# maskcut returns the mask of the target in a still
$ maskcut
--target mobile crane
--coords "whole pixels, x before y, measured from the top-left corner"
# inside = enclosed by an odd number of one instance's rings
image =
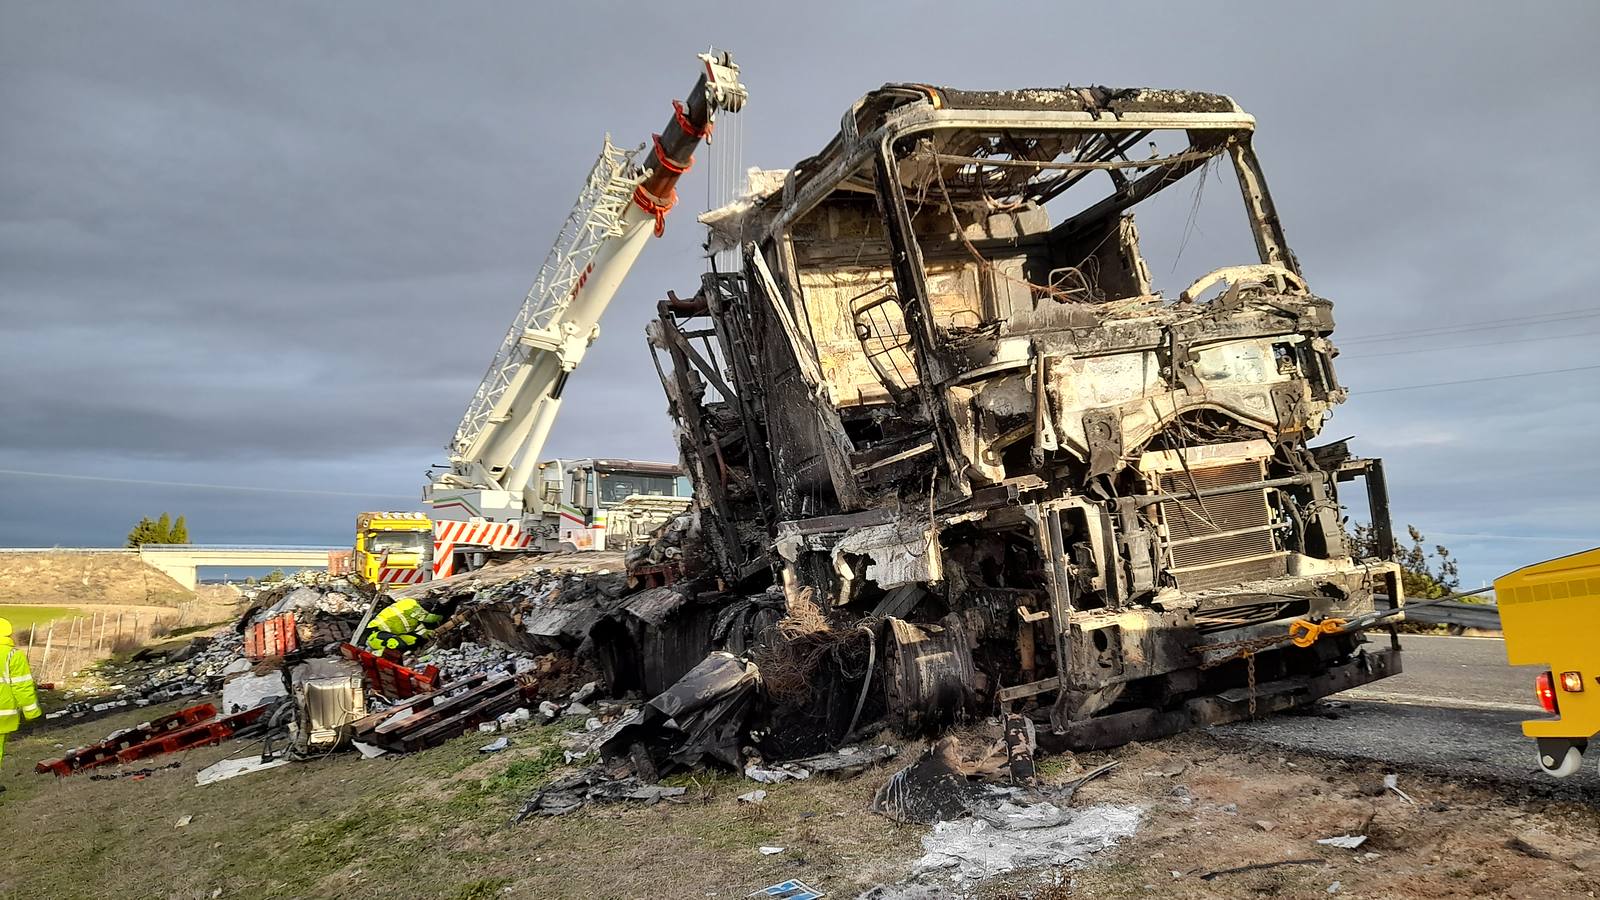
[[[690,169],[697,146],[711,138],[717,112],[738,113],[748,96],[731,53],[699,54],[703,71],[684,102],[674,101],[672,117],[650,143],[635,150],[620,149],[607,138],[575,204],[465,412],[448,447],[449,463],[432,471],[422,494],[433,521],[432,565],[392,571],[382,560],[355,560],[357,572],[371,571],[374,584],[409,583],[445,576],[494,552],[560,548],[564,535],[573,546],[603,550],[606,511],[592,485],[597,477],[642,483],[660,481],[664,465],[578,466],[585,476],[575,479],[572,464],[541,462],[540,456],[559,410],[567,381],[599,334],[598,322],[648,240],[663,233],[665,217],[677,201],[676,182]],[[674,490],[641,499],[626,517],[634,533],[686,507],[688,501],[662,502],[679,494],[683,479],[667,478]],[[390,519],[368,516],[359,526],[368,530]],[[383,545],[376,535],[358,535],[358,558],[362,543]]]

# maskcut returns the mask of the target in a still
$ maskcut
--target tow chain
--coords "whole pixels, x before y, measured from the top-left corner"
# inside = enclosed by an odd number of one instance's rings
[[[1248,708],[1249,716],[1255,718],[1257,710],[1256,654],[1288,641],[1298,647],[1309,648],[1322,636],[1342,633],[1348,623],[1344,619],[1330,618],[1317,623],[1302,619],[1296,619],[1290,623],[1287,635],[1274,635],[1209,645],[1204,648],[1205,652],[1234,651],[1225,656],[1202,662],[1200,669],[1208,669],[1241,659],[1245,659],[1247,672]]]
[[[1250,717],[1255,718],[1257,710],[1256,671],[1255,658],[1257,653],[1282,643],[1286,639],[1280,635],[1221,643],[1205,647],[1206,652],[1223,651],[1235,651],[1229,655],[1202,662],[1200,669],[1210,669],[1242,658],[1246,661],[1247,673],[1248,711]]]

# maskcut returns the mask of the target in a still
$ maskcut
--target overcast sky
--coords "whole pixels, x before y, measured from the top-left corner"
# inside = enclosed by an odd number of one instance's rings
[[[735,51],[752,96],[742,123],[746,163],[781,168],[821,149],[856,96],[889,80],[990,88],[1093,83],[1194,88],[1229,93],[1259,119],[1257,145],[1290,240],[1314,290],[1336,302],[1341,378],[1355,393],[1325,431],[1387,461],[1397,524],[1412,523],[1459,555],[1469,585],[1538,559],[1600,545],[1600,369],[1398,391],[1388,389],[1593,365],[1600,328],[1600,175],[1596,167],[1600,6],[1588,0],[1555,4],[1190,4],[976,4],[769,4],[27,3],[4,0],[0,15],[0,546],[117,545],[140,514],[187,513],[195,541],[348,544],[358,510],[418,506],[418,495],[607,133],[631,146],[658,129],[696,76],[693,54],[712,44]],[[547,455],[672,458],[669,425],[641,332],[660,295],[696,286],[705,168],[686,176],[683,205],[631,275],[573,383]]]

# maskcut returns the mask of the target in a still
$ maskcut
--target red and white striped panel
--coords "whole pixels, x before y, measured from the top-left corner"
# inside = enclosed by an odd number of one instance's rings
[[[433,566],[433,576],[434,580],[451,577],[454,573],[454,559],[451,553],[453,545],[435,545],[436,554]]]
[[[517,523],[493,523],[480,520],[470,521],[440,521],[435,523],[435,544],[463,544],[501,549],[508,549],[530,546],[531,535],[523,532]]]
[[[425,571],[421,568],[402,569],[398,568],[381,567],[378,574],[378,580],[380,584],[423,584]]]
[[[482,520],[461,521],[442,520],[435,522],[434,578],[444,578],[454,574],[454,552],[461,546],[478,549],[524,549],[532,546],[533,534],[522,531],[518,523],[493,523]]]

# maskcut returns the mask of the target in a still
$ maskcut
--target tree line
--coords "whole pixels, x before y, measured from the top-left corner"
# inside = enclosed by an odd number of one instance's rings
[[[126,547],[137,548],[147,544],[186,544],[190,542],[185,516],[180,515],[173,519],[164,511],[157,520],[153,520],[148,517],[141,518],[128,534]]]

